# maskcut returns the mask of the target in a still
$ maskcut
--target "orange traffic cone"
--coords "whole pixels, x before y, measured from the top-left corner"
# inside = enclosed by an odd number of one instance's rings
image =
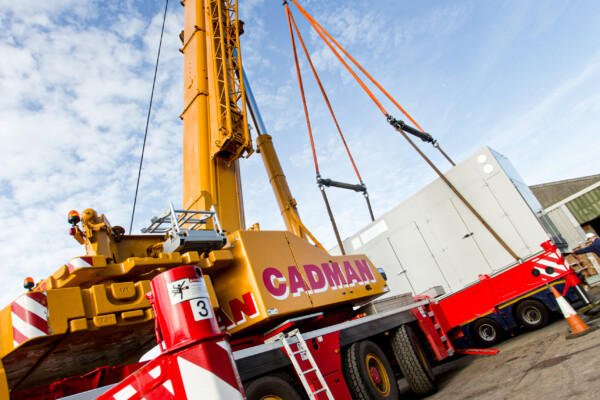
[[[560,309],[568,323],[570,328],[571,332],[566,338],[569,339],[579,337],[591,332],[597,328],[590,328],[581,318],[575,311],[563,296],[551,285],[550,288],[555,297]]]

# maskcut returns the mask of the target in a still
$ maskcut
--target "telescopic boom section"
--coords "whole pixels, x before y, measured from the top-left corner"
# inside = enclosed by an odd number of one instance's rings
[[[184,109],[182,114],[184,134],[183,149],[183,208],[191,210],[208,210],[214,205],[225,231],[232,232],[245,227],[238,159],[253,152],[251,139],[248,131],[244,95],[243,76],[239,43],[240,27],[237,16],[237,1],[225,0],[185,0],[185,26],[183,38],[184,68]]]
[[[273,145],[271,136],[267,134],[262,134],[257,137],[257,147],[263,159],[263,161],[283,219],[287,229],[306,240],[307,236],[298,214],[296,201],[293,197],[289,188],[287,181]]]

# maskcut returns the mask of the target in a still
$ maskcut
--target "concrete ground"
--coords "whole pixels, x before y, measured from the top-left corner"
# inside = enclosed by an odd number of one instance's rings
[[[568,324],[565,319],[560,318],[541,330],[520,334],[499,344],[496,348],[501,350],[497,356],[470,355],[459,357],[434,369],[439,391],[426,399],[476,399],[483,398],[487,400],[504,399],[518,400],[523,399],[572,399],[583,400],[600,398],[600,329],[578,338],[567,340]],[[402,399],[417,399],[408,390],[406,383],[401,381]],[[589,293],[594,301],[600,297],[600,288]],[[600,327],[600,318],[587,323],[592,327]]]

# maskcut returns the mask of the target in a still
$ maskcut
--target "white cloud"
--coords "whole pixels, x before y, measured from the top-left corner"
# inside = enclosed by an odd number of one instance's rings
[[[114,224],[128,225],[131,210],[141,143],[162,16],[160,10],[149,24],[138,10],[113,14],[109,19],[95,20],[102,12],[92,4],[80,6],[67,2],[45,2],[34,7],[26,2],[11,2],[0,17],[6,29],[0,35],[0,89],[8,95],[0,98],[0,164],[0,199],[2,221],[11,227],[0,234],[5,245],[0,250],[1,255],[15,264],[2,278],[2,286],[12,288],[1,296],[4,304],[14,297],[23,278],[29,274],[41,280],[71,258],[84,251],[69,235],[66,214],[70,209],[96,208],[100,212],[110,212],[108,217]],[[140,199],[154,203],[152,213],[161,211],[169,202],[164,196],[180,198],[180,123],[176,117],[181,109],[179,78],[181,58],[174,44],[182,17],[168,19],[165,43],[172,45],[163,56],[168,63],[160,66],[163,80],[159,82],[150,132],[145,173],[152,173],[151,184],[161,186],[162,190],[153,194],[149,179],[143,175]],[[165,170],[164,160],[173,160]],[[148,220],[148,209],[140,217]]]

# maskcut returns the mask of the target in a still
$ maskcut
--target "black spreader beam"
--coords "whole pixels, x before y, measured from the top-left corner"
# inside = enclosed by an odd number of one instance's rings
[[[339,188],[352,190],[358,192],[366,192],[366,187],[363,183],[359,184],[352,184],[335,181],[330,179],[326,178],[317,177],[317,183],[324,186],[329,187],[335,187]]]

